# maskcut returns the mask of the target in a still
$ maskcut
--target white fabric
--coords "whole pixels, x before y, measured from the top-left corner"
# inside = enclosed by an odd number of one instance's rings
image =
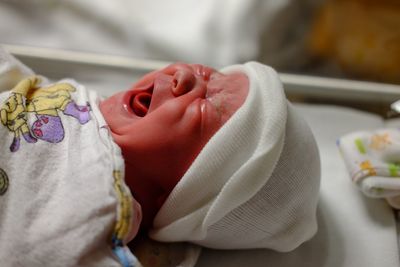
[[[400,208],[400,203],[398,199],[400,195],[400,167],[399,163],[400,157],[400,130],[395,128],[385,128],[372,131],[358,131],[347,134],[339,139],[338,144],[347,167],[352,181],[359,187],[364,194],[370,197],[386,198],[390,204],[395,208]]]
[[[87,91],[84,87],[71,80],[63,80],[76,88],[76,92],[71,92],[71,97],[77,105],[85,106],[89,103],[92,110],[88,121],[83,118],[78,119],[74,116],[66,115],[64,110],[55,110],[61,120],[64,133],[63,139],[56,142],[50,142],[37,138],[36,143],[29,142],[21,136],[18,150],[10,151],[10,145],[13,141],[14,135],[6,126],[0,123],[0,168],[3,173],[0,198],[0,266],[122,266],[111,249],[111,238],[118,216],[119,197],[114,188],[116,179],[112,174],[116,171],[124,172],[124,163],[119,149],[113,141],[97,106],[99,100],[96,93]],[[32,133],[40,111],[27,113],[28,123]],[[5,92],[0,95],[0,109],[6,100],[13,97],[11,92]],[[3,185],[7,175],[8,186]],[[130,240],[123,240],[124,245]]]
[[[282,267],[353,267],[357,266],[380,267],[396,267],[400,266],[398,250],[395,218],[391,209],[383,200],[366,198],[351,182],[345,166],[336,145],[337,138],[347,133],[361,129],[369,130],[384,127],[382,119],[375,115],[342,107],[309,105],[295,105],[295,112],[303,116],[309,124],[315,136],[320,151],[322,172],[320,197],[317,214],[318,220],[318,232],[312,239],[291,252],[281,253],[270,250],[233,250],[223,251],[219,250],[203,249],[202,253],[196,267],[236,267],[240,266],[257,267],[271,266]],[[400,127],[400,121],[391,127]]]
[[[156,216],[150,236],[158,241],[187,241],[213,248],[270,248],[281,251],[289,251],[310,238],[317,230],[315,214],[319,184],[320,172],[318,152],[312,135],[304,121],[295,114],[286,99],[281,84],[275,71],[267,66],[253,62],[229,67],[221,71],[226,73],[238,71],[244,72],[249,78],[249,93],[244,104],[220,130],[211,138],[187,172],[176,186]]]

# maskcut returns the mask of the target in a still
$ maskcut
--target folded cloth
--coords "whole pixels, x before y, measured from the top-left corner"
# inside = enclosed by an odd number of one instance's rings
[[[314,235],[317,229],[316,214],[320,175],[320,164],[318,152],[314,138],[306,123],[295,113],[286,99],[276,71],[266,66],[253,62],[221,69],[223,73],[244,72],[249,78],[249,93],[244,104],[220,130],[211,138],[183,177],[173,190],[156,216],[150,236],[158,241],[189,241],[206,247],[226,249],[269,248],[281,251],[290,251]]]
[[[361,190],[364,194],[370,197],[385,198],[392,207],[400,209],[400,179],[395,179],[400,177],[400,129],[388,128],[386,129],[380,129],[373,131],[360,131],[348,134],[339,139],[338,144],[340,150],[350,174],[352,180]]]

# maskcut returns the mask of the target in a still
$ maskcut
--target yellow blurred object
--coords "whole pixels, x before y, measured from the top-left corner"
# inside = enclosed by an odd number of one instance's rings
[[[309,48],[312,55],[336,62],[347,73],[359,78],[387,82],[400,83],[400,1],[396,0],[327,0],[318,12],[314,21],[309,41]]]

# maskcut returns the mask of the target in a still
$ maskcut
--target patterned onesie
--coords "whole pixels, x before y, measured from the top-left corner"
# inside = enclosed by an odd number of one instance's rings
[[[10,91],[0,94],[0,266],[139,266],[137,260],[130,252],[126,245],[133,237],[140,215],[139,208],[124,181],[124,163],[120,149],[113,141],[103,117],[98,108],[99,99],[95,92],[89,91],[72,80],[64,80],[54,84],[42,85],[40,76],[32,76],[21,81]]]

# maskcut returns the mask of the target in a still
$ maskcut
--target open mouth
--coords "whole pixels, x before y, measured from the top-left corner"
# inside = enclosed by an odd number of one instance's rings
[[[153,91],[153,86],[143,91],[140,91],[132,95],[130,102],[130,105],[132,110],[136,115],[140,117],[144,117],[148,112],[151,103]]]

